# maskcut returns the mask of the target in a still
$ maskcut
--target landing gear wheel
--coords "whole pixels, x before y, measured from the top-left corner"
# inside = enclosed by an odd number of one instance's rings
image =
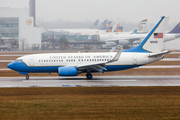
[[[26,79],[29,79],[29,77],[30,76],[26,75]]]
[[[87,79],[92,79],[92,74],[86,74]]]

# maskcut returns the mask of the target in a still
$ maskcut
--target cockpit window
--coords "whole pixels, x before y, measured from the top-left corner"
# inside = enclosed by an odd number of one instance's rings
[[[23,60],[21,59],[16,59],[17,62],[21,62]]]

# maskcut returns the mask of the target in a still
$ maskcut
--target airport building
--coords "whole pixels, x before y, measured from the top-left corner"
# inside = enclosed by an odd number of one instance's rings
[[[30,1],[30,8],[0,8],[0,49],[3,50],[7,49],[11,51],[20,50],[27,50],[40,49],[41,47],[41,28],[36,25],[35,20],[35,4],[34,0]]]

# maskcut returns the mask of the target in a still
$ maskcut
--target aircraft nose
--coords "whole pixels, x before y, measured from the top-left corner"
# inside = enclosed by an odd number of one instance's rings
[[[15,70],[17,66],[16,67],[16,62],[14,61],[10,63],[6,66],[9,68],[13,70]]]
[[[11,69],[12,69],[13,63],[12,62],[8,64],[7,67]]]

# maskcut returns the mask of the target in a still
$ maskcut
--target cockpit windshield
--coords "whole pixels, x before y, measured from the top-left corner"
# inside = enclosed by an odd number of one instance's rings
[[[17,59],[14,61],[19,62],[23,61],[21,60],[23,59]]]

